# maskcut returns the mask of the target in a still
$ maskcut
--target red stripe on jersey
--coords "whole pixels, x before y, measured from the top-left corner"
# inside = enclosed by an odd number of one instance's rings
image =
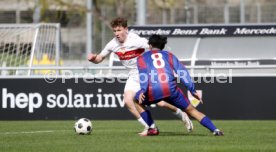
[[[149,81],[149,85],[148,92],[149,101],[154,101],[153,91],[152,86],[152,84],[150,80],[147,81]]]
[[[139,49],[127,51],[126,52],[122,52],[120,51],[114,53],[117,54],[120,60],[129,60],[136,57],[140,56],[145,50],[146,49],[139,48]]]
[[[139,56],[137,60],[138,60],[138,63],[139,67],[143,69],[146,68],[146,64],[144,58],[143,60],[143,56]]]
[[[163,97],[167,97],[170,96],[170,92],[168,80],[168,76],[167,76],[165,71],[164,68],[159,68],[157,69],[158,75],[158,79],[160,79],[160,84],[163,91]],[[165,80],[164,78],[165,75]]]
[[[174,70],[173,58],[173,54],[169,52],[168,54],[169,56],[169,61],[171,72],[174,74],[175,73]],[[176,81],[174,81],[175,86],[177,86]]]
[[[164,68],[156,68],[158,73],[158,79],[160,79],[159,82],[160,80],[160,84],[163,91],[163,97],[167,97],[170,96],[170,92],[168,80],[168,76],[167,76]],[[152,50],[152,54],[158,53],[160,51],[156,50]],[[165,75],[165,80],[164,78]]]
[[[174,69],[173,66],[173,56],[170,52],[169,55],[169,63],[172,71]]]
[[[151,50],[152,54],[157,53],[158,53],[158,50]]]

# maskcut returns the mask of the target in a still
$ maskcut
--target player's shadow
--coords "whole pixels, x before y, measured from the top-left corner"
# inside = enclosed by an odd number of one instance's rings
[[[176,132],[160,132],[159,136],[208,136],[205,134],[200,134],[194,133],[190,133]]]

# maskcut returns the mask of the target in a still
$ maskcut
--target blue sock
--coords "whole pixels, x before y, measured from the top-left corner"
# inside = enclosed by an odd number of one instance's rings
[[[218,129],[216,127],[212,122],[206,115],[200,122],[200,124],[207,128],[212,132],[214,132],[215,129]]]
[[[144,112],[140,113],[140,114],[143,119],[148,125],[149,127],[154,123],[152,118],[151,115],[150,111],[146,110]]]

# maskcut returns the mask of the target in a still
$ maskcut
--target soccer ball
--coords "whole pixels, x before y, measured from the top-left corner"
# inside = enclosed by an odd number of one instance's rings
[[[78,120],[75,124],[74,128],[76,133],[82,135],[86,135],[91,133],[92,129],[92,124],[90,120],[86,118],[82,118]]]

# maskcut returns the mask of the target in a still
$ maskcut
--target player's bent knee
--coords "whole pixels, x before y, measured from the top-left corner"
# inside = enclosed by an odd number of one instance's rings
[[[134,103],[134,97],[132,92],[125,92],[124,95],[124,101],[127,107],[130,108],[135,108]]]
[[[133,101],[134,102],[132,99],[133,98],[125,98],[124,101],[127,107],[130,108],[135,108],[134,105]]]
[[[197,110],[190,104],[185,110],[187,113],[191,113],[195,110]]]
[[[124,101],[127,102],[133,102],[133,101],[135,94],[132,92],[130,91],[128,91],[124,93]]]

